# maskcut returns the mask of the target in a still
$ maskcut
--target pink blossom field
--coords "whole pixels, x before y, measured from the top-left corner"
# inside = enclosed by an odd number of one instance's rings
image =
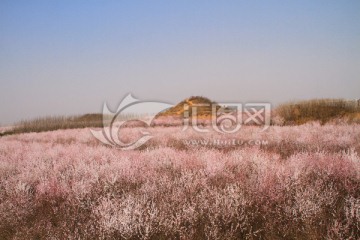
[[[323,125],[311,123],[299,126],[273,126],[262,132],[255,126],[245,127],[235,134],[198,133],[190,129],[183,131],[178,127],[156,127],[148,129],[154,137],[139,149],[125,151],[102,144],[92,136],[89,129],[60,130],[49,132],[20,134],[0,137],[0,239],[360,239],[360,125]],[[138,127],[122,129],[122,140],[131,142],[137,135]]]

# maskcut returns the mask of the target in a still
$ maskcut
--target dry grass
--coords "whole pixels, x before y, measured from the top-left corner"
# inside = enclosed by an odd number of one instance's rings
[[[286,103],[281,105],[275,110],[275,114],[283,119],[285,125],[297,125],[306,123],[312,121],[318,121],[322,124],[332,121],[335,122],[340,120],[344,121],[348,123],[360,123],[360,107],[358,103],[359,102],[340,99],[316,99],[312,100],[289,103]]]
[[[66,117],[60,116],[39,118],[31,120],[22,121],[17,124],[13,130],[14,133],[39,132],[57,130],[60,129],[71,129],[75,128],[96,127],[103,127],[102,118],[102,114],[85,114],[87,115],[77,116]]]
[[[0,136],[10,135],[14,134],[34,132],[41,132],[52,131],[62,129],[92,128],[99,128],[103,127],[103,114],[84,114],[86,115],[74,116],[50,116],[38,118],[30,120],[24,120],[17,123],[12,128],[8,128],[0,133]],[[135,119],[141,117],[141,115],[127,114],[119,117],[117,120],[122,120]],[[114,117],[110,115],[105,117],[105,125],[109,124]]]

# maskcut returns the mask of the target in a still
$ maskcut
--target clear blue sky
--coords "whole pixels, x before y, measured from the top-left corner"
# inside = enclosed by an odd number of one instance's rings
[[[301,99],[331,97],[338,98],[360,98],[360,1],[305,0],[301,1],[121,1],[62,0],[56,1],[0,0],[0,7],[0,124],[9,124],[15,121],[46,115],[77,114],[100,111],[105,100],[114,110],[124,94],[131,92],[140,99],[159,100],[175,103],[192,95],[202,95],[217,101],[269,101],[275,104],[284,101]]]

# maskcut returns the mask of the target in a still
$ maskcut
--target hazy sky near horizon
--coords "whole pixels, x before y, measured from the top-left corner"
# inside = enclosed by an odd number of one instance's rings
[[[104,101],[114,110],[125,95],[131,93],[141,100],[156,100],[174,103],[193,95],[202,95],[217,101],[269,101],[275,104],[286,101],[314,98],[360,98],[360,1],[356,0],[253,1],[110,1],[91,0],[35,1],[1,0],[0,5],[0,124],[10,124],[19,120],[49,115],[67,115],[101,111]]]

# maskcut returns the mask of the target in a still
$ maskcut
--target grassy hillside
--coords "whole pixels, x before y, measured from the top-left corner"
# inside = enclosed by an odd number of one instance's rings
[[[202,117],[209,117],[211,116],[212,108],[212,104],[216,104],[218,103],[212,101],[209,99],[205,97],[199,96],[193,96],[191,97],[186,99],[182,101],[175,106],[162,112],[157,115],[159,117],[169,116],[174,117],[178,117],[182,118],[184,116],[185,106],[189,106],[188,107],[187,111],[189,112],[189,116],[193,116],[192,107],[196,105],[197,115],[197,116]],[[200,105],[205,105],[203,106],[198,106]]]
[[[360,123],[360,102],[341,99],[315,99],[313,100],[285,103],[281,105],[274,110],[272,121],[276,125],[280,118],[281,125],[298,125],[313,121],[318,121],[322,124],[329,122],[335,123],[339,122],[346,123]],[[51,116],[22,121],[16,124],[15,127],[0,132],[0,136],[20,133],[33,132],[38,132],[51,131],[61,129],[70,129],[92,127],[103,127],[102,114],[94,114],[96,113],[77,116],[72,116],[68,117],[64,116]],[[193,96],[182,101],[175,106],[160,113],[155,117],[154,125],[170,126],[175,125],[181,125],[184,116],[185,106],[188,106],[187,110],[189,114],[190,120],[193,114],[192,109],[193,106],[197,106],[197,115],[200,122],[210,119],[212,110],[212,104],[218,104],[205,97],[199,96]],[[125,120],[137,117],[132,115],[126,115],[121,117]],[[108,123],[112,119],[109,115]]]

